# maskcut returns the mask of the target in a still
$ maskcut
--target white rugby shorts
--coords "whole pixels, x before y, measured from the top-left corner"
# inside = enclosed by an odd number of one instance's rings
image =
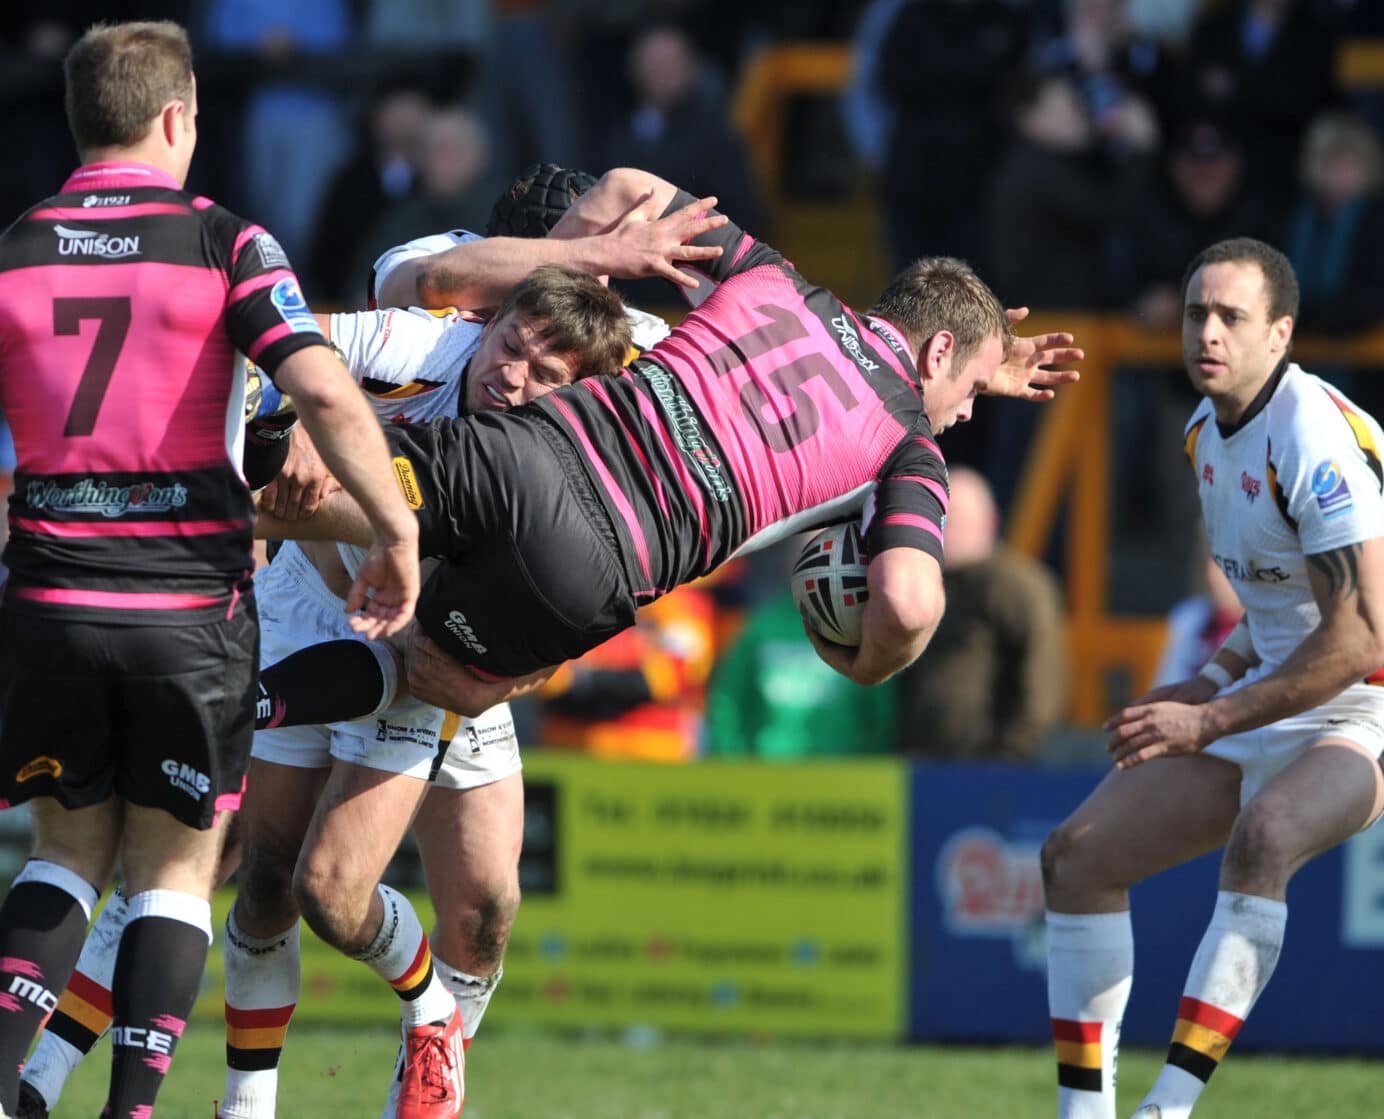
[[[500,704],[476,719],[469,719],[407,697],[370,716],[323,726],[282,727],[255,732],[251,753],[255,759],[300,768],[327,768],[334,758],[357,765],[426,780],[445,788],[468,789],[490,784],[521,771],[522,765],[513,720],[508,704]],[[261,667],[268,666],[309,645],[337,639],[354,639],[343,600],[332,594],[302,550],[290,542],[283,545],[274,561],[256,573],[255,586],[261,626]]]
[[[1204,753],[1236,764],[1242,771],[1240,802],[1242,807],[1265,785],[1322,738],[1343,738],[1360,746],[1377,759],[1384,755],[1384,688],[1361,683],[1352,686],[1326,704],[1266,726],[1220,738],[1204,749]],[[1252,670],[1236,687],[1242,687],[1261,676],[1263,670]]]

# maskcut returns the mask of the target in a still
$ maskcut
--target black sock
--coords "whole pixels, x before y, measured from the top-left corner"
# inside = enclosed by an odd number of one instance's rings
[[[30,860],[0,906],[0,1012],[0,1105],[8,1115],[17,1110],[20,1067],[45,1015],[52,1011],[69,979],[84,940],[90,913],[98,892],[67,869],[41,860]]]
[[[112,1066],[107,1111],[111,1116],[149,1115],[172,1062],[173,1053],[198,993],[210,943],[210,908],[204,900],[172,891],[155,890],[131,898],[131,916],[122,937],[113,978]]]
[[[255,726],[257,730],[282,726],[316,725],[353,719],[374,712],[383,700],[386,683],[380,664],[370,646],[363,641],[344,639],[309,646],[262,670]]]

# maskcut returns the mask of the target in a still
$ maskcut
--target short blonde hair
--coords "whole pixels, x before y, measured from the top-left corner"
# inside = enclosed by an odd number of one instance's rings
[[[999,336],[1007,355],[1012,342],[1012,331],[1003,307],[993,292],[967,263],[952,257],[928,257],[917,260],[898,274],[880,296],[870,313],[890,322],[905,334],[920,360],[929,340],[940,331],[949,331],[954,336],[953,365],[959,370],[990,336]]]
[[[185,29],[170,20],[94,24],[70,49],[64,61],[66,113],[70,130],[79,152],[102,147],[130,147],[142,139],[155,116],[172,100],[192,101],[193,77],[191,49]]]

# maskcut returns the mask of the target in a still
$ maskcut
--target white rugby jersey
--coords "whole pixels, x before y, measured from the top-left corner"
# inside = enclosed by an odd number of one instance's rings
[[[375,261],[373,276],[374,288],[370,294],[372,300],[378,299],[378,291],[392,271],[406,261],[421,258],[445,251],[457,245],[483,239],[480,235],[464,230],[453,230],[418,238],[388,250]],[[670,333],[670,327],[661,317],[626,305],[625,311],[630,323],[633,344],[642,351],[650,349]]]
[[[1236,427],[1225,431],[1217,424],[1210,399],[1202,401],[1186,429],[1184,448],[1196,474],[1207,535],[1213,559],[1226,573],[1244,605],[1254,647],[1266,673],[1277,667],[1321,621],[1311,592],[1305,557],[1384,535],[1384,436],[1377,422],[1332,386],[1294,364],[1284,364]]]
[[[343,353],[346,366],[362,387],[382,422],[402,421],[424,423],[440,416],[457,416],[460,412],[459,401],[465,368],[479,346],[484,323],[451,309],[441,313],[414,308],[334,314],[330,317],[330,339]]]

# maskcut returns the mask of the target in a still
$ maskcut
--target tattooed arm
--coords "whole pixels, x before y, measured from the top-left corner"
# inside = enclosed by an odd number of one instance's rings
[[[1276,670],[1250,685],[1197,706],[1172,703],[1156,703],[1127,707],[1105,725],[1112,733],[1108,749],[1123,768],[1160,756],[1194,752],[1220,737],[1267,725],[1318,706],[1384,666],[1384,538],[1375,538],[1306,557],[1310,583],[1322,619]]]

